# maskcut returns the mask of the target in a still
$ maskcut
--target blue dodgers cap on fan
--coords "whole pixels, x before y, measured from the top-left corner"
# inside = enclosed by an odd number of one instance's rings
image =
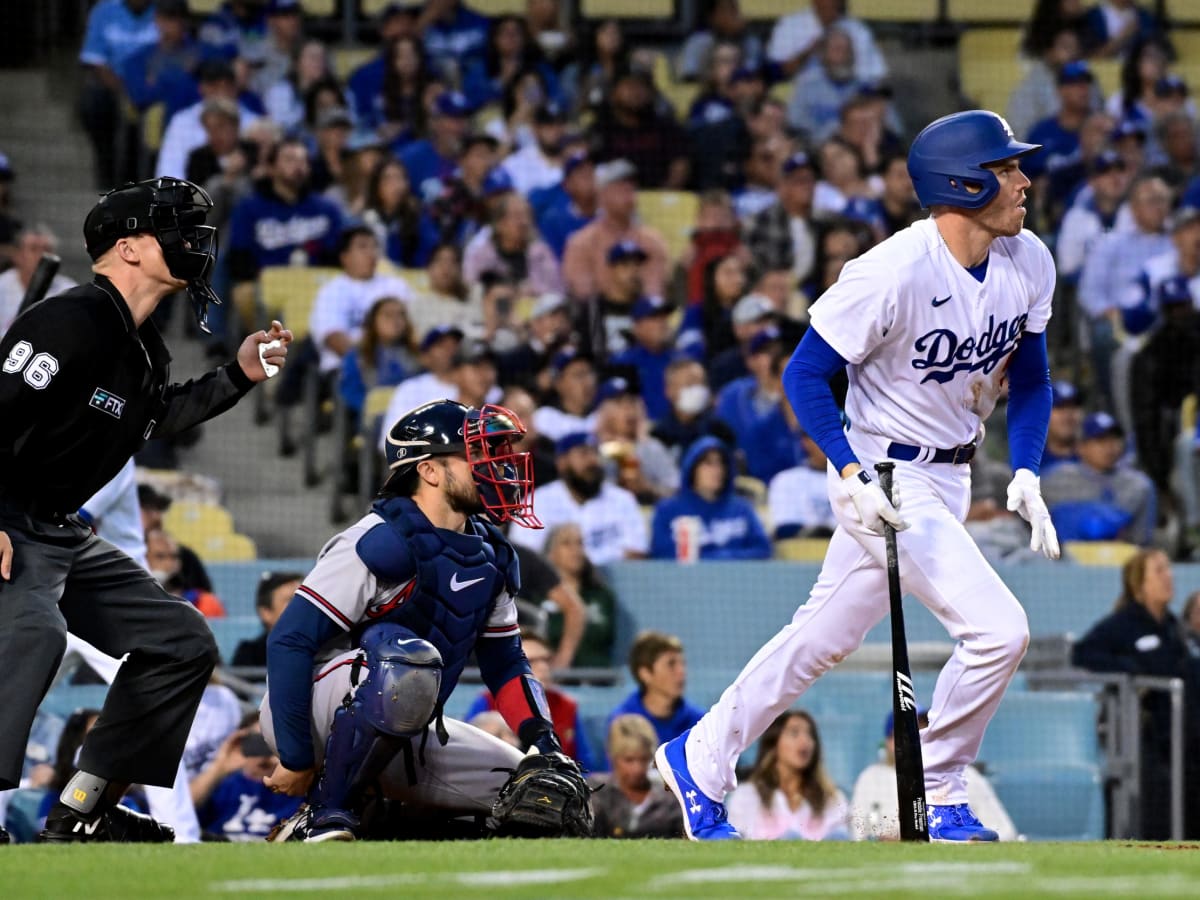
[[[770,326],[755,333],[751,339],[748,346],[748,353],[752,355],[763,351],[769,348],[771,344],[776,343],[781,340],[781,332],[776,326]]]
[[[1115,142],[1128,137],[1135,137],[1144,144],[1147,139],[1147,128],[1145,123],[1139,120],[1126,118],[1117,124],[1110,136],[1110,141]]]
[[[14,178],[14,173],[9,159],[6,154],[0,152],[0,181],[12,181]]]
[[[815,167],[809,155],[804,151],[795,152],[785,160],[782,165],[782,171],[785,176],[803,168],[815,172]]]
[[[595,403],[597,407],[607,400],[628,396],[635,396],[636,394],[628,380],[622,377],[616,376],[607,379],[601,384],[598,390]]]
[[[1186,81],[1178,75],[1174,74],[1167,74],[1162,77],[1155,83],[1154,92],[1157,97],[1167,97],[1174,95],[1184,97],[1188,95],[1189,91]]]
[[[514,191],[516,186],[507,171],[497,166],[490,171],[485,178],[482,186],[483,196],[492,197],[497,195]]]
[[[657,296],[639,298],[634,304],[631,311],[631,317],[635,322],[654,316],[668,316],[674,311],[674,307],[661,297]]]
[[[576,361],[586,362],[589,366],[593,364],[592,358],[573,347],[568,346],[555,355],[551,360],[550,367],[555,376],[560,375],[567,366]]]
[[[590,163],[591,159],[586,151],[579,150],[572,153],[567,156],[563,166],[563,176],[564,180],[569,177],[572,173],[582,165]]]
[[[883,735],[885,739],[892,736],[894,732],[894,711],[888,713],[885,719]],[[929,709],[923,706],[918,706],[916,713],[919,722],[922,718],[928,719]]]
[[[1183,304],[1192,305],[1194,300],[1189,281],[1188,276],[1176,276],[1163,281],[1158,289],[1159,302],[1163,306],[1178,305]]]
[[[1089,167],[1089,173],[1095,175],[1104,174],[1115,169],[1125,169],[1126,165],[1123,159],[1116,151],[1110,150],[1104,150],[1093,159]]]
[[[420,347],[420,351],[424,352],[433,347],[436,343],[445,338],[450,337],[460,341],[463,339],[464,335],[463,331],[455,325],[437,325],[430,329],[421,340]]]
[[[299,0],[267,0],[265,11],[266,15],[270,16],[277,15],[300,14],[301,10]]]
[[[555,452],[556,456],[561,456],[578,447],[585,446],[596,446],[596,439],[590,432],[582,431],[568,433],[559,438],[555,444]]]
[[[1060,69],[1057,78],[1057,85],[1084,83],[1092,83],[1095,79],[1091,69],[1085,61],[1074,61],[1066,64]]]
[[[1124,430],[1114,417],[1106,412],[1100,411],[1088,415],[1083,421],[1082,430],[1082,437],[1086,440],[1109,436],[1124,436]]]
[[[1065,380],[1059,380],[1052,383],[1052,407],[1075,406],[1081,405],[1081,398],[1079,390],[1072,382]]]
[[[766,80],[761,66],[748,64],[742,64],[735,69],[730,77],[730,84],[735,84],[746,81]]]
[[[466,97],[458,91],[445,91],[437,97],[434,106],[436,112],[441,116],[460,118],[466,118],[470,112],[470,106]]]
[[[645,261],[648,257],[646,253],[638,243],[632,240],[626,239],[614,244],[607,253],[607,263],[612,265],[628,261],[635,261],[640,262]]]

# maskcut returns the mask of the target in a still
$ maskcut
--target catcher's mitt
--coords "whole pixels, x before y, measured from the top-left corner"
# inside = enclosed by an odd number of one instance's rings
[[[523,758],[499,792],[487,822],[488,829],[496,836],[525,837],[590,837],[593,829],[593,814],[590,798],[592,790],[586,783],[578,766],[573,760],[561,753],[533,753]]]

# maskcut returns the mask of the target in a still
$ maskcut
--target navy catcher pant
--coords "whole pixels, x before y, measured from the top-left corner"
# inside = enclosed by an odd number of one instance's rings
[[[0,581],[0,699],[0,790],[19,785],[26,745],[35,714],[61,663],[68,630],[113,657],[128,655],[110,689],[99,720],[83,744],[78,767],[110,781],[166,786],[173,783],[188,733],[204,689],[219,658],[214,638],[202,615],[187,602],[169,596],[145,570],[114,546],[94,536],[77,516],[54,522],[34,518],[0,503],[0,525],[15,545],[11,581]]]

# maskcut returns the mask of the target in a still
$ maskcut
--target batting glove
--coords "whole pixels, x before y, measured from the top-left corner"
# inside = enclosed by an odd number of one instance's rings
[[[903,531],[910,525],[900,517],[898,510],[901,504],[898,484],[893,483],[893,492],[894,502],[890,501],[880,486],[870,478],[866,471],[861,470],[841,480],[848,497],[853,501],[858,520],[869,530],[881,536],[884,532],[884,524],[888,523],[897,531]]]
[[[1039,552],[1048,559],[1058,559],[1060,555],[1060,547],[1055,528],[1040,492],[1040,479],[1030,470],[1022,468],[1017,470],[1007,489],[1007,509],[1012,512],[1016,512],[1031,525],[1032,533],[1030,547],[1034,552]]]

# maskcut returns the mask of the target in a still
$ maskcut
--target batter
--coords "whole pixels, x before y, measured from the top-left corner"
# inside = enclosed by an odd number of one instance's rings
[[[681,803],[690,839],[737,839],[720,800],[737,785],[734,770],[739,755],[823,673],[854,651],[890,608],[882,534],[885,521],[897,529],[902,586],[934,612],[958,645],[935,685],[928,728],[922,732],[930,838],[939,841],[996,841],[997,833],[981,824],[968,807],[964,769],[976,759],[985,730],[1027,648],[1029,627],[1022,607],[984,558],[963,526],[970,500],[969,465],[997,399],[1007,381],[1010,457],[1015,474],[1008,488],[1008,506],[1032,525],[1031,549],[1057,559],[1059,543],[1040,491],[1038,474],[1052,400],[1045,337],[1055,283],[1055,265],[1045,245],[1024,227],[1026,178],[1019,160],[1041,146],[1017,141],[1002,116],[976,109],[937,119],[916,137],[907,162],[919,199],[932,215],[893,236],[846,265],[838,281],[814,305],[810,327],[784,371],[784,387],[803,428],[829,457],[828,488],[837,523],[818,581],[792,621],[757,653],[709,712],[690,731],[657,749],[656,764]],[[895,507],[871,476],[876,461],[895,461]],[[844,427],[828,379],[845,367],[850,378]]]

